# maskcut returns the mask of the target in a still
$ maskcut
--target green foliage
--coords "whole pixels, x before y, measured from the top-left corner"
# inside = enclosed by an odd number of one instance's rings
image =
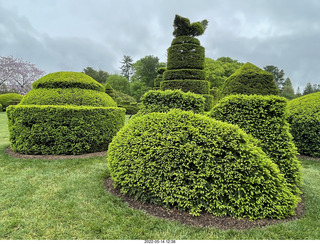
[[[83,68],[83,73],[84,73],[89,76],[93,78],[95,80],[101,84],[104,84],[106,80],[109,75],[109,73],[101,70],[98,71],[92,68],[92,67],[88,67],[84,69]]]
[[[174,21],[174,30],[173,35],[177,37],[180,36],[199,36],[203,34],[208,24],[208,21],[206,20],[201,21],[203,22],[195,22],[191,24],[189,19],[187,18],[182,17],[178,15],[176,15]]]
[[[169,47],[167,52],[167,66],[168,70],[179,69],[203,69],[204,67],[204,63],[205,51],[204,47],[201,46],[197,44],[183,43],[185,44],[176,44]]]
[[[2,106],[1,112],[3,108],[5,111],[6,109],[9,105],[15,105],[19,103],[23,98],[23,95],[22,95],[15,93],[8,93],[4,94],[0,94],[0,103]]]
[[[147,83],[141,82],[143,81],[136,80],[130,84],[130,95],[136,99],[138,101],[140,101],[141,96],[151,89],[153,89],[145,84]]]
[[[206,80],[210,81],[211,88],[215,87],[217,88],[221,88],[227,78],[229,77],[238,69],[244,64],[228,57],[221,57],[216,60],[214,60],[210,58],[205,58],[204,66],[204,70],[206,74]]]
[[[193,92],[199,94],[208,94],[209,89],[210,85],[208,81],[204,80],[163,80],[160,85],[162,91],[163,90],[173,90],[180,89],[185,92],[189,92],[187,91]]]
[[[126,114],[131,114],[129,115],[135,114],[138,112],[139,108],[139,106],[135,98],[131,96],[116,90],[114,90],[113,95],[114,95],[114,99],[117,103],[118,107],[121,107],[126,109]]]
[[[166,91],[152,90],[143,95],[141,99],[144,106],[141,112],[143,113],[158,112],[166,112],[172,109],[190,110],[196,113],[204,113],[205,100],[203,96],[190,92],[185,93],[180,90],[168,90]]]
[[[130,92],[130,84],[128,79],[122,76],[117,74],[113,74],[113,75],[108,76],[107,80],[106,78],[106,83],[110,84],[114,90],[117,90],[123,93],[129,94]]]
[[[3,107],[1,103],[0,105],[0,112],[4,111],[3,110]]]
[[[253,95],[249,96],[245,95],[232,95],[220,100],[218,104],[211,110],[208,116],[222,121],[237,125],[249,134],[261,141],[261,147],[266,153],[278,166],[287,181],[291,186],[293,193],[299,193],[297,186],[299,186],[301,181],[300,164],[296,157],[297,152],[292,140],[292,136],[289,132],[289,125],[286,119],[287,115],[286,113],[287,99],[276,96],[265,96]]]
[[[299,199],[292,194],[278,168],[257,145],[254,139],[236,126],[212,119],[205,116],[179,110],[172,110],[167,113],[153,113],[131,119],[126,126],[122,128],[109,146],[108,155],[108,165],[112,179],[121,192],[141,200],[167,206],[174,206],[187,211],[193,215],[199,215],[203,210],[218,216],[247,217],[251,219],[274,218],[282,218],[292,215]]]
[[[197,69],[179,69],[175,70],[168,70],[164,72],[163,77],[164,80],[170,80],[183,79],[183,80],[187,79],[200,80],[205,80],[205,73],[203,70]]]
[[[268,65],[263,68],[263,69],[268,72],[272,74],[274,78],[276,84],[279,90],[282,90],[283,88],[284,82],[285,78],[284,80],[285,73],[283,69],[280,70],[279,68],[273,65]]]
[[[209,94],[201,94],[205,99],[205,105],[204,110],[206,111],[210,111],[212,108],[214,104],[214,96]]]
[[[175,45],[188,43],[191,44],[200,45],[200,41],[196,38],[189,36],[179,36],[177,37],[176,37],[172,40],[171,45]]]
[[[289,114],[288,121],[290,124],[290,130],[293,136],[296,145],[298,149],[299,153],[310,156],[315,157],[320,157],[320,96],[320,92],[310,94],[291,100],[288,104]]]
[[[110,84],[108,83],[106,83],[105,86],[105,92],[112,98],[114,98],[114,90]]]
[[[99,91],[104,92],[105,90],[104,86],[99,83],[95,80],[89,76],[82,73],[74,72],[58,72],[54,73],[51,73],[47,75],[44,76],[33,83],[32,86],[34,89],[43,88],[79,88]]]
[[[17,105],[15,106],[9,106],[7,110],[9,130],[10,134],[10,145],[13,151],[25,154],[80,154],[107,150],[109,144],[113,137],[124,124],[125,109],[114,107],[96,107],[74,106],[29,105]]]
[[[273,75],[267,72],[262,70],[254,65],[250,63],[246,63],[226,80],[222,88],[222,95],[227,96],[233,94],[245,94],[249,95],[253,94],[264,95],[279,95],[279,90],[276,85],[274,81]]]
[[[33,104],[36,105],[73,105],[84,106],[107,107],[116,107],[117,105],[110,96],[103,92],[98,91],[94,90],[90,90],[77,88],[58,88],[54,89],[40,88],[38,89],[33,89],[26,95],[24,97],[21,101],[21,105]]]

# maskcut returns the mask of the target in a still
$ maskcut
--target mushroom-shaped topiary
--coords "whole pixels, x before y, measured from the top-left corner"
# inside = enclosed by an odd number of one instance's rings
[[[167,113],[152,113],[134,118],[117,133],[109,147],[108,154],[108,164],[113,182],[124,193],[141,200],[171,207],[174,206],[188,211],[193,215],[199,215],[203,210],[218,216],[247,217],[251,219],[272,218],[283,218],[294,214],[299,198],[292,193],[279,169],[257,145],[257,141],[236,126],[212,119],[202,115],[180,110],[172,110]]]
[[[111,139],[123,125],[124,121],[125,110],[118,107],[111,97],[105,93],[104,87],[92,78],[82,73],[70,72],[57,72],[45,76],[33,83],[33,88],[21,101],[19,105],[9,107],[8,112],[10,139],[11,148],[15,151],[26,154],[81,154],[106,150]]]

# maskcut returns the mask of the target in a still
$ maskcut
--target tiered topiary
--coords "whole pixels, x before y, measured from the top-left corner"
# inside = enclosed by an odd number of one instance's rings
[[[240,68],[226,80],[222,88],[222,93],[221,91],[222,96],[226,96],[234,94],[243,94],[250,95],[254,94],[261,95],[279,95],[279,90],[276,85],[273,75],[267,72],[248,62]]]
[[[212,119],[202,115],[180,110],[171,110],[167,113],[152,113],[134,118],[115,136],[108,149],[108,166],[115,185],[120,188],[122,193],[129,194],[137,199],[170,207],[174,206],[188,211],[193,215],[199,215],[203,210],[218,216],[247,217],[251,219],[272,218],[283,218],[294,214],[299,198],[293,194],[278,168],[257,145],[257,141],[236,126]]]
[[[82,73],[70,72],[57,72],[45,76],[33,83],[33,89],[22,99],[20,104],[15,106],[10,106],[7,111],[10,137],[10,145],[13,150],[25,154],[80,154],[107,150],[108,144],[111,142],[112,138],[124,124],[125,109],[116,107],[116,103],[106,94],[103,86],[90,77]]]
[[[213,97],[209,93],[210,86],[208,81],[205,80],[204,62],[205,54],[205,49],[200,45],[200,41],[194,36],[202,35],[206,28],[208,22],[205,20],[201,22],[190,23],[189,19],[176,15],[174,22],[174,30],[173,34],[175,37],[172,42],[170,47],[168,49],[167,70],[163,74],[163,80],[160,84],[160,90],[171,90],[180,89],[184,92],[193,92],[199,94],[203,94],[208,105],[206,105],[207,111],[211,108],[213,101]]]
[[[7,107],[11,105],[15,105],[19,103],[23,99],[23,95],[15,93],[8,93],[4,94],[0,94],[0,104],[2,105],[2,109],[5,110],[6,110]]]
[[[320,157],[320,92],[317,92],[300,97],[292,100],[288,102],[289,114],[288,121],[290,124],[290,130],[293,136],[294,140],[299,152],[304,155],[308,155],[314,157]]]
[[[284,98],[278,96],[244,95],[231,95],[219,101],[219,103],[212,109],[208,115],[209,117],[226,122],[237,125],[247,133],[252,135],[261,142],[261,147],[275,164],[277,164],[281,172],[284,176],[286,180],[291,186],[292,192],[296,194],[300,193],[298,187],[301,182],[300,164],[296,156],[297,152],[290,133],[289,130],[289,125],[286,120],[287,116],[286,112],[287,100]]]
[[[160,83],[162,82],[163,78],[163,74],[166,70],[166,67],[162,67],[158,68],[157,72],[158,74],[154,81],[154,85],[153,89],[155,90],[159,90],[160,88]]]

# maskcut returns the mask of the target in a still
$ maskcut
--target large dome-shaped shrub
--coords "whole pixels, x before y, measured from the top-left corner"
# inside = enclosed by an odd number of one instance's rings
[[[293,136],[296,145],[298,149],[299,153],[310,156],[315,157],[320,157],[320,92],[317,92],[300,97],[292,100],[288,102],[289,115],[288,120],[290,124],[290,130]]]
[[[218,216],[248,217],[252,219],[271,218],[283,218],[293,214],[299,198],[292,194],[283,176],[277,167],[256,144],[256,140],[247,134],[237,126],[218,121],[189,111],[173,110],[167,113],[152,113],[132,119],[127,125],[120,130],[109,146],[108,155],[108,166],[115,185],[120,188],[122,192],[141,200],[167,206],[174,206],[189,211],[192,215],[197,215],[203,210]]]
[[[279,90],[277,87],[272,74],[263,70],[252,64],[248,62],[241,67],[225,81],[222,90],[222,95],[227,96],[233,94],[242,94],[251,95],[255,94],[260,95],[279,95]]]
[[[2,109],[5,110],[8,106],[18,104],[23,99],[23,95],[15,93],[7,93],[5,94],[0,94],[0,104],[2,104]]]
[[[45,76],[33,83],[33,89],[22,99],[20,104],[16,106],[10,106],[7,112],[9,121],[10,143],[11,148],[15,151],[26,154],[80,154],[107,150],[109,144],[116,133],[124,124],[125,110],[118,107],[111,97],[105,93],[104,87],[92,78],[82,73],[70,72],[57,72]]]

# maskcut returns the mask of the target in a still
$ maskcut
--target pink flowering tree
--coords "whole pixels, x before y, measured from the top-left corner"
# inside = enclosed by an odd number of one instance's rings
[[[11,56],[5,57],[0,56],[0,92],[15,92],[23,95],[30,91],[32,86],[33,82],[38,79],[46,73],[39,69],[33,64],[27,61],[22,60],[22,59]]]

